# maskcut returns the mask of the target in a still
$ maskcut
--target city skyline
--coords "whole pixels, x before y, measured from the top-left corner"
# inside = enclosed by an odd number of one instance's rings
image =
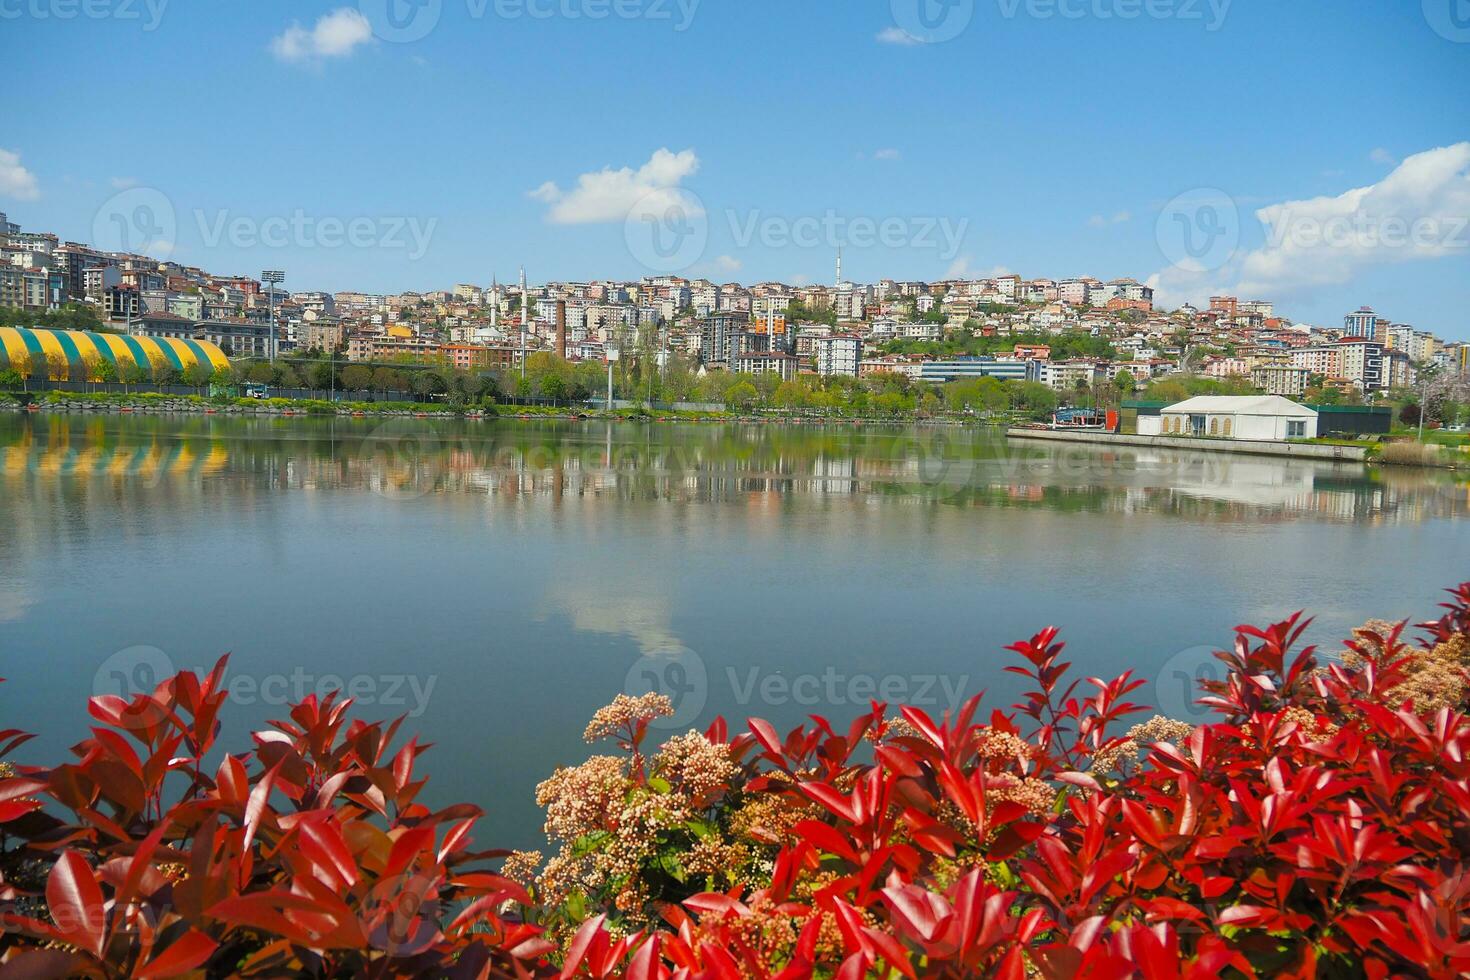
[[[908,22],[904,0],[867,10],[822,6],[798,10],[647,0],[597,20],[594,0],[553,8],[433,2],[397,12],[366,0],[357,6],[268,4],[209,13],[166,4],[97,6],[106,16],[62,19],[43,3],[7,15],[15,72],[51,77],[62,102],[77,102],[110,76],[98,48],[127,53],[129,102],[160,107],[155,137],[130,140],[126,158],[107,154],[91,114],[19,113],[0,145],[0,207],[15,223],[108,248],[107,234],[137,233],[140,202],[158,222],[141,226],[177,261],[235,275],[285,267],[295,289],[395,292],[512,279],[522,263],[537,281],[631,280],[667,272],[722,282],[828,282],[837,246],[851,280],[978,278],[1004,270],[1030,276],[1132,277],[1157,286],[1161,308],[1223,292],[1268,298],[1294,320],[1327,325],[1364,302],[1455,341],[1470,338],[1463,310],[1470,297],[1470,146],[1461,99],[1470,48],[1417,6],[1343,11],[1324,4],[1166,4],[1170,16],[1124,16],[1125,3],[1051,8],[1038,2],[951,5],[937,30]],[[635,241],[644,216],[660,221],[673,204],[693,218],[693,246],[664,268]],[[1403,224],[1402,245],[1382,241],[1394,221]],[[1331,49],[1334,62],[1317,67],[1305,54]],[[1179,251],[1187,233],[1215,249]],[[1043,70],[1049,61],[1069,68],[1065,81]],[[739,93],[725,102],[704,97],[709,90]]]

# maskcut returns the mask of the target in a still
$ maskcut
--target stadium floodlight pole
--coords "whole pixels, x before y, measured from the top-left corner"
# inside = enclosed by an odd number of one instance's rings
[[[613,364],[620,359],[620,349],[616,344],[605,345],[605,354],[607,366],[607,395],[606,410],[611,412],[613,405]]]
[[[277,350],[277,336],[274,303],[275,286],[284,281],[285,273],[280,270],[264,270],[261,275],[262,281],[267,284],[270,331],[270,335],[268,339],[268,354],[270,362],[274,366]]]

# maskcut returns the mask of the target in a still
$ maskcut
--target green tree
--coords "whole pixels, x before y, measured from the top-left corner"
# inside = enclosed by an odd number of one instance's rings
[[[724,401],[732,410],[749,411],[757,401],[759,393],[751,382],[742,380],[731,386],[724,393]]]
[[[335,366],[330,361],[318,361],[309,368],[307,375],[313,388],[320,389],[328,389],[334,387],[336,376]]]
[[[147,367],[129,359],[119,367],[119,379],[126,386],[143,384],[148,380],[149,372]]]
[[[370,389],[373,385],[374,379],[374,372],[366,366],[354,364],[343,369],[341,373],[341,385],[344,389],[354,391],[362,391]]]
[[[195,362],[188,365],[183,372],[183,379],[185,383],[196,388],[202,388],[208,385],[215,372],[212,366],[206,362]]]
[[[1114,377],[1113,382],[1118,391],[1124,394],[1129,394],[1135,391],[1137,386],[1136,380],[1131,372],[1127,370],[1122,370]]]
[[[1012,388],[1013,407],[1039,417],[1054,411],[1058,403],[1056,393],[1046,385],[1032,381],[1025,381]]]

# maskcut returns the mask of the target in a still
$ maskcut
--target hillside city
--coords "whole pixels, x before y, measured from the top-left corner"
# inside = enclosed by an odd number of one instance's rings
[[[274,357],[332,359],[331,386],[362,390],[394,384],[395,373],[373,373],[372,367],[438,365],[475,375],[499,372],[514,396],[555,400],[595,397],[605,365],[618,359],[657,366],[630,392],[626,373],[619,379],[624,397],[654,397],[734,402],[731,388],[742,384],[768,400],[785,384],[784,403],[796,406],[845,379],[873,379],[904,385],[997,379],[1064,396],[1109,385],[1126,394],[1172,376],[1220,383],[1210,390],[1358,404],[1436,377],[1463,379],[1470,373],[1470,342],[1452,342],[1363,306],[1346,313],[1340,326],[1295,323],[1266,299],[1212,296],[1205,308],[1155,309],[1153,288],[1132,279],[991,277],[861,284],[840,278],[829,285],[745,284],[663,275],[627,281],[525,283],[455,284],[451,288],[393,294],[286,290],[270,276],[228,275],[136,254],[109,252],[22,227],[0,216],[0,325],[73,327],[159,338],[209,340],[232,358],[254,360],[245,377],[277,385],[314,384]]]

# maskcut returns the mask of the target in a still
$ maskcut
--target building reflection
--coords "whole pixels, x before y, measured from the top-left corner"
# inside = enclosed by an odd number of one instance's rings
[[[1219,521],[1313,520],[1346,523],[1405,522],[1470,515],[1470,482],[1463,474],[1219,454],[1049,446],[1016,448],[992,430],[887,428],[484,422],[395,419],[384,422],[206,417],[32,416],[0,416],[0,478],[13,501],[22,488],[35,497],[98,491],[201,498],[227,489],[229,500],[248,501],[255,493],[363,491],[402,501],[436,495],[478,497],[507,506],[544,502],[560,507],[604,501],[663,501],[679,504],[738,503],[757,514],[838,501],[860,502],[862,519],[881,519],[882,506],[1032,508],[1119,514],[1150,513]]]

